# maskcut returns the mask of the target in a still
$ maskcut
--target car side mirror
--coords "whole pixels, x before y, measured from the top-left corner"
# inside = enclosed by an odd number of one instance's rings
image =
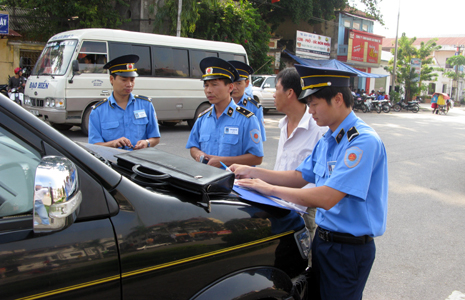
[[[72,63],[72,75],[71,79],[68,80],[68,83],[72,84],[73,83],[73,79],[75,75],[80,75],[79,70],[79,64],[78,60],[73,60]]]
[[[34,191],[34,205],[33,209],[34,229],[34,233],[40,233],[58,231],[70,226],[77,218],[82,200],[82,195],[80,190],[77,169],[73,162],[66,158],[58,156],[44,156],[36,169]]]

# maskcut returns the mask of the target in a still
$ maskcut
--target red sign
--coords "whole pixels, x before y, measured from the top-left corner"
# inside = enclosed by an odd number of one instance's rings
[[[356,30],[351,30],[350,33],[349,38],[351,41],[351,49],[348,51],[351,52],[351,56],[349,53],[348,61],[349,60],[368,63],[379,64],[381,52],[380,46],[382,43],[382,37],[365,32]]]

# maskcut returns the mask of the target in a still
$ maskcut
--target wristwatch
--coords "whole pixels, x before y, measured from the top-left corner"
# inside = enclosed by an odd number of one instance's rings
[[[150,147],[150,142],[147,138],[146,140],[147,144],[147,148]]]

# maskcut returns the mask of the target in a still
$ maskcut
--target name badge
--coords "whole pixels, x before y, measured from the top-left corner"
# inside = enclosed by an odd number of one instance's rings
[[[336,165],[337,161],[329,161],[327,162],[328,166],[328,176],[329,174],[328,178],[329,177],[331,176],[334,169]]]
[[[224,130],[224,134],[229,134],[238,135],[239,133],[239,128],[237,127],[225,127]]]
[[[138,111],[134,111],[134,115],[136,119],[138,119],[147,117],[145,110],[136,110]]]

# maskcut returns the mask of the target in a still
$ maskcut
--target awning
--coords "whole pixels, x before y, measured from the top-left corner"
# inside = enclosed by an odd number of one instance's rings
[[[7,34],[0,34],[0,35],[3,39],[4,36],[11,37],[21,37],[21,35],[15,31],[10,28],[9,29],[9,33]]]
[[[381,78],[389,76],[387,75],[375,74],[363,72],[341,62],[335,59],[325,60],[319,60],[307,59],[301,58],[292,54],[288,51],[284,49],[284,52],[300,64],[303,65],[319,67],[336,69],[340,70],[353,72],[357,74],[358,77],[369,78]]]

